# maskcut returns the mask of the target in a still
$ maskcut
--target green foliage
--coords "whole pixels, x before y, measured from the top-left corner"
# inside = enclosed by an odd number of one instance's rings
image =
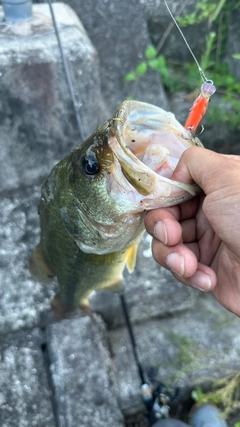
[[[143,61],[138,64],[135,70],[129,73],[125,76],[125,82],[134,81],[139,80],[137,79],[145,75],[149,67],[150,68],[157,70],[160,74],[162,78],[164,84],[167,86],[169,85],[168,78],[169,80],[169,69],[166,60],[163,55],[158,55],[156,49],[153,45],[149,45],[145,51],[145,59],[147,59]]]
[[[163,55],[159,55],[149,61],[148,63],[149,67],[158,71],[162,79],[163,83],[166,87],[170,87],[170,71],[167,61]]]
[[[139,77],[143,76],[146,72],[148,67],[147,63],[144,61],[140,63],[139,63],[137,67],[136,68],[136,73],[138,77]]]
[[[208,394],[203,392],[203,391],[200,387],[196,387],[196,388],[192,390],[191,395],[192,399],[196,401],[198,403],[205,403],[212,402],[216,404],[220,403],[221,401],[221,396],[217,394],[213,395],[211,395],[211,399],[209,399]]]
[[[209,68],[214,66],[215,62],[212,58],[211,55],[215,47],[216,35],[216,33],[215,32],[211,32],[207,35],[206,40],[206,47],[201,59],[201,65],[202,69],[206,72]]]
[[[125,77],[125,82],[128,82],[135,81],[137,77],[135,72],[129,72]]]
[[[200,387],[196,387],[196,388],[192,390],[191,395],[192,399],[199,403],[203,401],[205,395],[204,394],[204,393]]]
[[[147,71],[148,65],[146,61],[143,61],[139,63],[136,68],[135,71],[128,73],[125,77],[125,82],[126,82],[134,81],[141,77],[145,75],[146,71]]]
[[[209,26],[218,19],[220,14],[224,13],[227,15],[236,9],[240,6],[240,1],[232,1],[232,2],[225,0],[199,0],[195,6],[195,10],[191,13],[182,17],[178,17],[177,20],[180,26],[183,27],[190,25],[194,25],[199,24],[207,20]]]
[[[218,379],[213,380],[211,385],[211,389],[204,392],[201,387],[197,387],[193,389],[191,395],[194,400],[198,403],[214,403],[221,407],[222,415],[225,419],[229,417],[232,413],[232,411],[240,408],[239,398],[240,392],[240,373],[236,373],[234,376]],[[240,427],[240,423],[236,423],[236,427]]]
[[[227,37],[228,30],[230,19],[232,14],[240,5],[240,0],[236,0],[231,2],[226,0],[200,0],[196,3],[194,11],[190,14],[186,15],[182,17],[177,17],[177,21],[181,27],[199,24],[207,22],[207,25],[210,31],[212,25],[214,24],[214,27],[218,34],[217,46],[215,46],[216,59],[219,60],[219,56],[223,53]]]
[[[132,82],[137,80],[145,75],[148,69],[152,69],[156,70],[159,74],[165,88],[171,92],[182,90],[187,87],[193,89],[195,84],[199,84],[200,80],[198,73],[196,73],[196,66],[192,67],[192,73],[190,69],[189,64],[185,64],[184,66],[190,75],[188,75],[188,81],[185,80],[185,78],[179,79],[180,67],[182,71],[183,66],[173,67],[167,60],[163,55],[158,55],[156,48],[152,45],[147,47],[147,48],[144,54],[144,60],[139,63],[134,71],[129,72],[125,77],[125,82]]]
[[[206,20],[207,19],[209,23],[211,23],[215,21],[220,13],[223,9],[226,2],[226,0],[210,0],[212,1],[206,0],[201,0],[196,3],[195,10],[190,14],[186,15],[183,17],[178,17],[178,23],[183,27],[185,26],[198,24]]]
[[[148,59],[152,59],[156,58],[156,57],[158,53],[156,48],[152,45],[148,46],[148,47],[145,52],[145,57]]]

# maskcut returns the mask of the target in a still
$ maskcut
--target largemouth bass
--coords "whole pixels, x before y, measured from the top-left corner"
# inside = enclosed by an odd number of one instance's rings
[[[42,188],[39,210],[41,230],[41,239],[32,257],[30,265],[31,272],[42,282],[48,282],[56,276],[60,286],[58,298],[66,312],[78,305],[86,308],[88,304],[88,295],[93,290],[101,288],[118,292],[123,291],[123,271],[126,266],[131,273],[135,264],[137,248],[144,231],[144,215],[147,210],[178,204],[191,198],[200,191],[199,187],[172,181],[171,177],[182,153],[191,145],[201,145],[200,141],[177,121],[174,115],[152,105],[135,101],[125,101],[120,106],[114,117],[102,125],[84,142],[74,149],[72,153],[62,160],[54,167]]]

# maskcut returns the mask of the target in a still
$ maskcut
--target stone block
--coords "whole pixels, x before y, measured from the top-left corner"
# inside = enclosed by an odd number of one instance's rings
[[[51,399],[51,392],[48,381],[47,373],[44,364],[41,347],[44,341],[44,335],[37,329],[30,331],[22,331],[16,334],[10,334],[1,338],[0,349],[0,422],[1,427],[27,427],[31,426],[42,427],[56,427]]]
[[[1,158],[0,191],[18,188],[20,186],[41,183],[56,162],[61,159],[80,143],[80,139],[72,106],[63,71],[59,48],[47,4],[34,4],[33,9],[33,20],[8,24],[3,21],[3,12],[0,8],[0,35],[1,39],[0,50],[1,61],[0,70],[1,81],[0,90],[0,140]],[[100,89],[99,64],[97,53],[78,18],[68,5],[61,3],[55,3],[54,8],[64,52],[72,79],[73,86],[80,109],[79,110],[83,124],[84,134],[86,138],[107,116],[104,110]]]
[[[129,83],[125,83],[124,79],[127,73],[134,70],[137,65],[144,59],[144,51],[151,42],[149,37],[147,25],[141,5],[138,0],[89,0],[86,2],[80,2],[77,0],[68,0],[68,4],[73,8],[80,18],[91,40],[99,53],[102,88],[103,94],[109,111],[112,115],[116,109],[123,100],[130,97],[137,100],[151,103],[159,106],[164,109],[168,109],[168,104],[166,96],[160,81],[159,75],[155,71],[150,70],[142,77],[137,81]]]
[[[31,328],[42,322],[47,322],[51,316],[50,309],[50,303],[53,298],[56,284],[42,285],[32,279],[28,270],[28,261],[32,251],[38,240],[39,230],[39,222],[37,212],[37,208],[39,197],[39,188],[35,187],[17,191],[10,197],[2,197],[0,201],[0,209],[1,213],[0,220],[0,333],[7,333],[13,330],[18,330],[22,328]]]
[[[118,405],[112,373],[112,364],[108,350],[104,326],[99,317],[95,317],[95,321],[87,317],[79,319],[66,320],[52,325],[47,328],[47,342],[50,359],[50,368],[52,376],[58,423],[66,427],[96,427],[103,427],[107,426],[124,427],[123,417]]]

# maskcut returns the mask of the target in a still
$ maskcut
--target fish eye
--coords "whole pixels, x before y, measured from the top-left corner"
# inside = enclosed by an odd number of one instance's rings
[[[94,176],[94,175],[98,174],[100,168],[96,157],[94,153],[91,153],[87,155],[82,159],[82,166],[84,171],[86,175]]]

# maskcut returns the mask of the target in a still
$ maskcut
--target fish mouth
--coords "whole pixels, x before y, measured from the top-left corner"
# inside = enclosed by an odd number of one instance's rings
[[[191,198],[201,191],[199,187],[195,184],[186,184],[171,180],[171,177],[183,152],[188,148],[194,145],[198,145],[202,146],[201,142],[178,122],[173,114],[165,111],[158,107],[148,104],[135,101],[125,101],[120,107],[112,121],[112,133],[109,139],[109,143],[113,152],[121,166],[121,171],[128,182],[136,191],[140,196],[142,209],[149,209],[162,206],[168,206],[182,202]]]

